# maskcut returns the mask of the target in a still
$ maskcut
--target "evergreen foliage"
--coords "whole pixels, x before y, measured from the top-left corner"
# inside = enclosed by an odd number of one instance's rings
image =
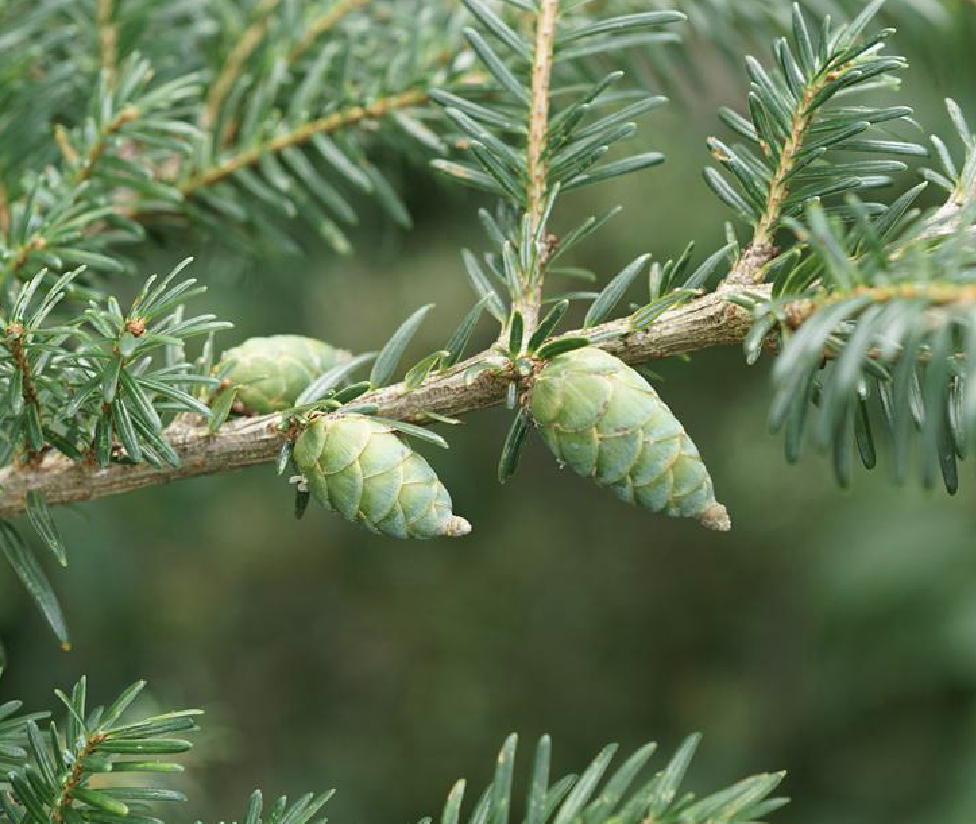
[[[184,770],[172,757],[187,752],[193,745],[181,736],[197,730],[198,709],[151,715],[135,714],[134,720],[121,721],[146,685],[136,682],[109,705],[87,709],[87,683],[82,678],[69,693],[55,692],[66,710],[62,724],[50,723],[48,713],[20,714],[20,701],[0,705],[0,761],[6,772],[0,780],[0,820],[7,824],[47,824],[52,821],[70,824],[150,824],[172,803],[187,800],[181,792],[160,786],[164,778]],[[784,805],[787,799],[771,796],[783,779],[783,773],[754,775],[700,799],[680,789],[701,737],[688,737],[667,764],[649,778],[644,775],[657,745],[644,745],[613,770],[609,769],[618,747],[606,746],[582,772],[555,779],[551,776],[551,741],[545,735],[535,749],[522,815],[527,824],[559,824],[614,821],[635,824],[649,820],[687,824],[733,824],[757,821]],[[466,783],[458,780],[449,795],[439,819],[446,824],[510,821],[518,813],[513,790],[517,736],[508,737],[498,757],[493,779],[466,816],[462,816]],[[282,796],[266,811],[261,791],[253,792],[241,821],[250,824],[299,824],[326,820],[320,813],[335,791],[305,795],[293,801]]]
[[[11,702],[0,707],[0,761],[7,761],[4,778],[0,780],[0,818],[7,824],[48,824],[52,822],[143,822],[157,820],[149,815],[159,804],[186,800],[182,793],[159,786],[158,776],[178,772],[183,768],[168,757],[189,751],[192,742],[173,736],[195,731],[199,710],[185,710],[147,716],[123,723],[121,719],[146,685],[138,681],[107,706],[87,707],[87,683],[83,677],[68,694],[56,690],[66,713],[62,725],[48,722],[49,714],[16,715],[20,702]],[[47,722],[43,731],[39,723]]]
[[[748,312],[747,361],[775,349],[770,424],[785,433],[787,458],[797,461],[807,440],[833,456],[838,481],[849,484],[855,450],[868,469],[890,448],[895,478],[904,479],[915,448],[924,484],[958,489],[958,465],[976,446],[976,140],[959,106],[947,103],[962,148],[932,137],[936,168],[924,179],[945,191],[942,206],[916,208],[924,183],[895,198],[881,193],[910,175],[908,161],[929,155],[909,108],[888,102],[907,61],[886,51],[892,29],[879,27],[875,16],[916,27],[950,25],[956,11],[937,2],[796,5],[689,0],[678,4],[555,0],[252,0],[236,3],[9,0],[0,12],[0,484],[33,478],[23,496],[0,489],[0,549],[66,647],[67,625],[33,545],[40,542],[64,566],[68,557],[51,511],[53,482],[86,484],[96,472],[141,465],[178,467],[174,435],[191,430],[213,440],[236,437],[234,415],[265,412],[282,439],[278,470],[296,469],[299,515],[311,496],[345,517],[388,535],[423,538],[467,532],[434,470],[400,435],[447,444],[424,427],[451,420],[411,399],[433,386],[471,395],[460,411],[496,402],[500,386],[515,417],[498,466],[501,481],[511,476],[533,423],[562,462],[648,507],[718,522],[709,473],[678,420],[623,362],[633,342],[657,334],[671,311],[713,299]],[[112,292],[140,269],[139,250],[178,238],[189,252],[201,232],[223,240],[241,260],[264,249],[299,255],[313,232],[338,254],[352,251],[344,229],[355,223],[361,198],[372,197],[404,228],[410,215],[381,161],[390,157],[421,158],[452,182],[481,189],[499,203],[478,213],[488,242],[482,254],[463,250],[460,268],[474,286],[476,303],[443,347],[401,370],[404,353],[433,305],[415,310],[375,353],[309,358],[285,376],[278,351],[256,339],[220,357],[215,333],[231,325],[186,307],[205,291],[178,266],[164,278],[149,277],[126,310]],[[757,35],[774,38],[768,59],[745,58],[750,90],[741,110],[719,112],[734,141],[710,138],[705,182],[749,229],[745,243],[730,226],[726,243],[693,268],[694,251],[660,265],[643,254],[595,292],[567,291],[566,280],[597,278],[559,261],[615,214],[595,215],[556,238],[549,226],[566,193],[660,165],[664,156],[629,145],[641,119],[668,101],[645,87],[649,77],[676,89],[684,66],[675,45],[688,22],[695,33],[737,56]],[[84,680],[65,698],[67,721],[42,734],[38,716],[14,716],[16,705],[0,706],[0,759],[8,770],[0,822],[148,822],[156,801],[178,800],[169,790],[113,782],[115,772],[156,773],[172,768],[153,759],[190,746],[167,735],[194,728],[192,712],[118,722],[137,687],[104,710],[86,711]],[[539,743],[525,822],[753,821],[774,810],[777,776],[761,776],[697,802],[675,795],[694,741],[652,782],[626,795],[651,750],[643,749],[596,793],[613,752],[605,750],[579,778],[548,784],[548,741]],[[508,822],[515,739],[503,748],[495,779],[471,814],[471,824]],[[316,817],[327,797],[308,797],[264,815],[255,795],[244,820],[296,824]],[[622,381],[644,393],[644,414],[611,426],[609,383]],[[495,347],[463,361],[463,355],[485,311],[498,325]],[[635,475],[660,461],[673,485],[643,501]],[[653,413],[659,413],[678,455],[645,454]],[[618,316],[625,293],[648,272],[648,301]],[[558,372],[595,356],[603,365],[599,380]],[[274,398],[246,394],[264,376],[282,370]],[[594,454],[573,452],[557,427],[585,433]],[[563,392],[558,417],[539,394],[555,375]],[[573,303],[586,311],[583,329],[559,331]],[[462,789],[454,790],[442,818],[458,822]],[[834,24],[826,11],[850,6],[851,22]],[[380,415],[392,399],[404,400],[400,419]],[[201,357],[188,360],[186,343],[202,339]],[[612,436],[630,452],[611,454]]]

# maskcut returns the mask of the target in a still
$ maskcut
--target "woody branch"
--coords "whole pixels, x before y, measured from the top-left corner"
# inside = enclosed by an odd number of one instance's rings
[[[42,492],[50,506],[101,498],[192,477],[222,473],[275,460],[287,435],[279,429],[279,414],[232,420],[210,435],[205,426],[171,425],[166,434],[180,458],[179,467],[156,469],[146,464],[113,464],[105,468],[70,461],[62,456],[50,455],[35,465],[7,467],[0,472],[0,518],[10,518],[25,510],[28,491]],[[628,319],[616,320],[591,329],[569,332],[567,336],[584,335],[598,341],[597,345],[629,363],[638,363],[741,342],[752,325],[752,315],[728,299],[738,296],[770,297],[769,287],[761,285],[745,288],[729,284],[665,314],[648,330],[630,331]],[[432,422],[429,414],[453,416],[499,404],[504,399],[508,381],[509,362],[497,354],[486,350],[442,373],[434,374],[419,387],[410,391],[400,384],[378,389],[360,397],[356,404],[375,404],[380,416],[420,424]],[[498,368],[479,372],[471,379],[471,367],[485,362]]]

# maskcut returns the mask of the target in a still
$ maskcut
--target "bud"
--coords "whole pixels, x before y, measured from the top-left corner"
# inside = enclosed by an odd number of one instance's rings
[[[250,338],[238,346],[226,351],[217,367],[218,373],[229,365],[226,380],[242,387],[237,396],[248,412],[258,414],[266,414],[290,408],[304,389],[317,377],[351,357],[350,353],[337,349],[322,341],[297,335],[277,335],[275,336]]]
[[[586,347],[559,355],[546,363],[531,387],[528,406],[543,438],[560,463],[610,489],[622,500],[676,517],[696,517],[708,528],[726,531],[731,525],[726,509],[715,500],[711,478],[695,446],[669,408],[640,374],[602,349]]]
[[[366,416],[352,414],[339,417],[318,417],[310,423],[295,442],[294,459],[305,479],[310,494],[328,509],[337,512],[346,519],[362,523],[373,532],[399,538],[425,539],[440,536],[461,536],[471,531],[470,523],[453,513],[450,495],[426,460],[404,443],[389,425]]]

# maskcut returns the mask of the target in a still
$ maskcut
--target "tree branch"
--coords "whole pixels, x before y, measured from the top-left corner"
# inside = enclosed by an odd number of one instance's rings
[[[0,518],[14,517],[24,511],[28,491],[40,491],[51,506],[105,497],[195,476],[214,474],[275,460],[287,436],[278,427],[279,415],[232,420],[212,435],[205,428],[173,423],[166,434],[181,459],[180,467],[157,470],[146,464],[114,464],[104,469],[83,463],[74,463],[62,456],[50,455],[35,466],[11,466],[0,471]],[[770,287],[761,285],[745,289],[727,286],[664,314],[648,330],[630,331],[628,317],[569,335],[586,335],[600,342],[596,344],[627,362],[636,363],[741,342],[753,324],[750,313],[729,301],[729,297],[749,295],[769,298]],[[376,404],[380,416],[416,423],[431,423],[428,413],[452,416],[502,403],[510,377],[508,360],[493,352],[482,352],[445,372],[433,375],[412,392],[398,384],[362,395],[356,402]],[[472,366],[487,363],[498,369],[469,372]]]
[[[782,218],[783,208],[790,193],[790,179],[795,170],[804,143],[815,123],[816,109],[812,106],[818,96],[834,79],[845,71],[849,63],[828,71],[824,66],[805,87],[802,96],[792,114],[788,133],[782,148],[776,170],[769,181],[764,209],[757,224],[750,244],[725,280],[730,284],[746,285],[763,281],[763,268],[776,257],[777,250],[774,244],[774,239]],[[773,156],[773,148],[760,139],[760,145],[767,156]],[[715,155],[721,161],[722,157]]]
[[[316,42],[320,37],[336,25],[350,13],[369,2],[371,0],[337,0],[334,5],[330,6],[326,11],[308,25],[301,38],[289,53],[289,62],[295,62],[303,56]]]
[[[208,129],[215,122],[222,102],[239,76],[247,60],[263,38],[269,24],[271,14],[278,4],[280,0],[261,0],[254,12],[254,20],[241,35],[224,62],[223,68],[211,87],[201,114],[201,128]]]
[[[526,154],[527,184],[527,211],[532,231],[536,231],[542,218],[547,192],[547,164],[544,156],[548,143],[550,81],[552,69],[556,22],[560,0],[542,0],[536,24],[536,37],[532,70],[532,82]]]
[[[97,32],[99,64],[105,73],[110,87],[114,86],[116,70],[118,39],[118,25],[113,21],[114,5],[114,0],[96,0],[96,28]]]
[[[215,184],[242,169],[256,164],[264,153],[277,153],[289,147],[305,143],[318,133],[329,133],[358,124],[367,119],[381,118],[394,111],[425,103],[429,97],[426,89],[413,89],[394,95],[377,99],[363,106],[352,106],[308,122],[286,133],[278,135],[259,145],[242,151],[238,154],[224,160],[218,165],[185,180],[178,186],[184,197],[189,197],[199,189]]]
[[[3,182],[2,173],[2,169],[0,169],[0,234],[6,235],[9,230],[10,220],[9,202],[6,188]]]
[[[548,193],[548,163],[545,155],[548,147],[550,92],[556,25],[560,0],[542,0],[536,19],[536,31],[531,76],[531,90],[526,151],[526,212],[529,223],[528,230],[534,234],[540,231]],[[522,295],[512,296],[523,319],[523,340],[526,344],[537,327],[542,302],[543,266],[540,262],[536,273],[523,272]]]

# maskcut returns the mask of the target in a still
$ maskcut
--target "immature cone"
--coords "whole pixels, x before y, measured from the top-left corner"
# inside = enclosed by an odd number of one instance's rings
[[[257,414],[266,414],[290,408],[304,389],[317,377],[351,357],[350,353],[337,349],[322,341],[297,335],[277,335],[275,336],[250,338],[238,346],[226,351],[217,367],[218,372],[230,365],[230,370],[225,376],[231,383],[242,386],[237,396],[248,411]]]
[[[715,500],[711,478],[695,446],[673,414],[643,377],[617,358],[595,347],[586,347],[556,356],[544,366],[530,390],[529,407],[541,434],[558,460],[583,476],[593,478],[598,485],[610,487],[621,500],[674,516],[695,517],[708,528],[726,532],[732,526],[725,507]]]
[[[440,536],[461,536],[471,531],[470,523],[453,513],[450,495],[425,459],[406,445],[389,426],[366,416],[348,415],[332,419],[321,417],[313,420],[295,442],[294,457],[312,496],[327,508],[337,512],[348,520],[361,522],[372,531],[397,538],[425,539]]]

